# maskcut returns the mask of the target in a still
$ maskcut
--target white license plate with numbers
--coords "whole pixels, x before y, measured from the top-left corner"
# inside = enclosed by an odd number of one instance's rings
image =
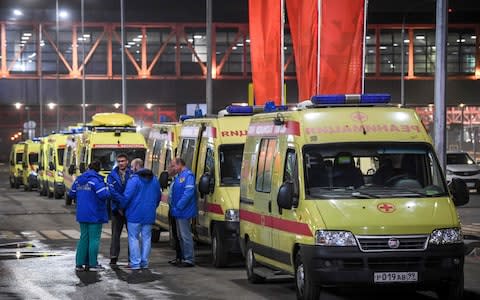
[[[375,272],[374,275],[374,282],[377,283],[400,282],[417,282],[418,280],[418,272]]]

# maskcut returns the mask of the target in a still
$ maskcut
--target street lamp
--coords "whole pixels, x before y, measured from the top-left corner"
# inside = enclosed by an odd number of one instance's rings
[[[55,103],[51,102],[47,104],[48,108],[51,110],[52,110],[58,105]]]
[[[151,109],[153,106],[153,104],[151,103],[146,103],[146,107],[147,109]]]
[[[116,110],[117,109],[122,105],[118,103],[114,103],[113,106],[114,106]]]
[[[17,103],[14,103],[14,105],[17,110],[21,109],[21,108],[23,104],[19,102],[15,102]]]

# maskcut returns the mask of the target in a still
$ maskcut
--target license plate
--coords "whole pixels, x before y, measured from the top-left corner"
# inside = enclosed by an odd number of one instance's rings
[[[418,280],[418,272],[375,272],[374,275],[374,281],[375,283],[394,282],[417,282]]]
[[[467,182],[467,187],[474,188],[476,186],[475,182]]]

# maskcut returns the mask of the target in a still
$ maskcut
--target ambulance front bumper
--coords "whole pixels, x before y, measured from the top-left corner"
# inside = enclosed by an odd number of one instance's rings
[[[419,287],[434,287],[446,281],[458,280],[463,273],[464,255],[464,244],[455,244],[454,245],[429,247],[424,251],[402,251],[380,252],[362,252],[356,247],[330,247],[302,245],[300,251],[307,276],[315,283],[325,286],[360,286],[394,284],[410,284]],[[375,278],[383,274],[401,274],[416,274],[416,281],[391,281],[375,282]]]

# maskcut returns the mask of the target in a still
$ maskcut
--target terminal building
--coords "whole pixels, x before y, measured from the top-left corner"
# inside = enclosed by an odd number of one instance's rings
[[[86,110],[87,118],[97,112],[122,111],[121,62],[119,1],[101,1],[85,0],[85,21],[82,27],[80,12],[80,1],[60,0],[58,11],[54,1],[19,1],[2,1],[0,8],[0,141],[9,145],[14,134],[22,131],[26,122],[35,121],[35,135],[42,135],[39,130],[40,114],[42,109],[44,134],[80,122],[82,118],[82,78],[85,71]],[[205,103],[205,89],[207,46],[205,18],[199,18],[199,11],[205,12],[204,1],[193,0],[171,1],[142,0],[138,1],[126,1],[126,41],[127,113],[134,116],[138,125],[143,126],[164,121],[173,121],[186,111],[186,106]],[[404,1],[396,4],[391,1],[370,0],[368,9],[365,55],[365,92],[391,93],[393,103],[400,103],[402,72],[404,76],[405,104],[416,107],[425,124],[433,129],[432,108],[434,96],[435,46],[435,1]],[[480,122],[479,100],[480,80],[480,5],[473,0],[450,3],[447,60],[447,95],[449,135],[457,137],[449,139],[449,149],[476,151],[476,139]],[[248,102],[251,72],[248,18],[248,1],[228,1],[214,0],[212,44],[214,112],[233,102]],[[287,21],[285,36],[285,71],[287,102],[292,103],[298,102],[294,54]],[[404,66],[402,71],[402,53]]]

